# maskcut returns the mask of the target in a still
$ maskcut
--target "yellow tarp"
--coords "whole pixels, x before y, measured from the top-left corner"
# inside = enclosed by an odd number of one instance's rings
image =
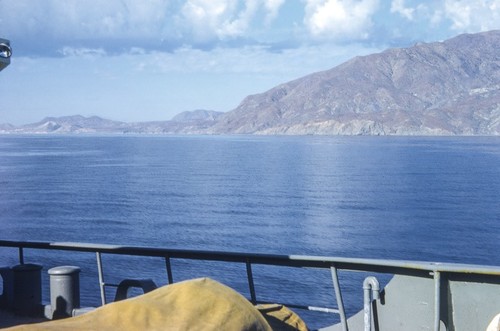
[[[136,330],[263,330],[273,330],[262,314],[273,321],[273,329],[294,330],[306,330],[305,324],[291,311],[281,306],[263,308],[263,314],[241,295],[228,287],[208,278],[201,278],[165,286],[143,295],[130,299],[109,304],[81,316],[37,324],[18,326],[7,330],[52,330],[56,331],[83,330],[119,330],[123,331]],[[282,329],[275,321],[280,318],[285,319]]]
[[[307,331],[308,329],[304,321],[296,314],[285,306],[276,304],[268,304],[264,305],[259,305],[255,307],[262,313],[269,324],[273,330],[286,331]]]

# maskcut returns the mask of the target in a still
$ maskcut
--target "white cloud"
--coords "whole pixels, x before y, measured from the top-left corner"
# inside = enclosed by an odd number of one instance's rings
[[[452,21],[451,29],[461,32],[484,31],[498,28],[498,23],[500,20],[500,0],[478,0],[468,1],[446,0],[444,6],[444,16]]]
[[[127,67],[145,73],[160,73],[168,75],[175,74],[200,73],[214,75],[238,74],[247,75],[257,75],[274,76],[277,83],[299,77],[316,71],[329,69],[351,58],[353,54],[362,55],[380,51],[382,49],[369,48],[360,44],[340,45],[322,44],[284,50],[280,52],[270,52],[266,47],[258,46],[249,46],[238,48],[225,48],[219,47],[206,51],[189,47],[180,48],[172,52],[153,52],[135,56],[122,55],[131,63]]]
[[[181,30],[190,30],[195,41],[202,42],[211,40],[217,36],[217,32],[221,33],[221,25],[229,23],[234,11],[236,2],[232,1],[220,0],[209,1],[211,2],[200,0],[189,0],[184,5],[176,25],[181,26]]]
[[[168,0],[137,1],[133,0],[88,0],[84,1],[70,0],[63,1],[53,0],[18,0],[14,1],[0,1],[0,10],[3,28],[10,29],[13,34],[26,35],[37,35],[43,38],[43,33],[54,38],[68,37],[75,38],[89,38],[130,36],[149,37],[156,33],[166,19],[170,5]]]
[[[415,9],[410,7],[405,7],[405,0],[393,0],[391,4],[391,10],[390,8],[391,13],[398,13],[402,16],[409,20],[413,20],[413,16]]]
[[[306,14],[304,22],[307,28],[312,35],[319,38],[339,40],[354,38],[355,39],[364,39],[368,37],[370,27],[373,25],[372,17],[378,8],[378,0],[306,0]]]
[[[97,57],[106,56],[107,54],[105,50],[101,48],[94,49],[90,48],[76,48],[68,46],[64,47],[59,51],[61,55],[65,56],[76,57]]]
[[[60,49],[65,46],[94,48],[102,46],[108,48],[122,41],[137,43],[128,47],[143,47],[146,43],[166,46],[183,44],[212,43],[240,38],[251,38],[254,28],[270,24],[277,16],[286,0],[150,0],[146,1],[136,0],[28,0],[0,1],[0,19],[2,31],[11,38],[37,41],[44,40]],[[80,46],[80,41],[88,44]]]
[[[255,20],[259,19],[260,10],[264,10],[265,20],[268,24],[275,18],[280,8],[283,4],[285,0],[246,0],[242,1],[236,0],[188,0],[182,7],[181,13],[178,17],[178,25],[182,31],[186,30],[190,32],[196,41],[206,42],[214,39],[225,40],[240,37],[248,34],[252,24]]]
[[[440,32],[439,39],[461,32],[476,32],[500,27],[500,0],[446,0],[440,1],[392,0],[386,5],[379,0],[171,0],[5,0],[0,0],[0,25],[2,35],[12,40],[17,54],[43,56],[89,54],[103,51],[108,55],[123,54],[134,48],[142,52],[161,51],[173,51],[184,46],[203,49],[213,49],[219,47],[241,47],[274,43],[273,51],[283,50],[287,47],[299,47],[305,36],[319,43],[340,41],[344,44],[363,40],[383,43],[390,38],[390,34],[384,35],[383,31],[399,30],[398,37],[415,39]],[[401,23],[400,16],[412,24],[390,25],[396,22]]]
[[[267,12],[266,21],[268,23],[270,23],[278,14],[279,10],[283,4],[284,4],[285,0],[264,0],[264,6]]]

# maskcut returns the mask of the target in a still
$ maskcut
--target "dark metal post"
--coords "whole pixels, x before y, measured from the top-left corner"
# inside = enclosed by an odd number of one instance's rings
[[[166,271],[167,269],[168,284],[172,284],[174,281],[173,282],[173,277],[170,258],[171,257],[167,256],[165,258]]]
[[[19,262],[20,264],[24,264],[24,260],[23,247],[20,246],[19,249]]]
[[[254,304],[258,303],[257,302],[256,296],[254,283],[252,270],[251,263],[248,258],[246,261],[246,266],[248,281],[251,298],[251,302]]]

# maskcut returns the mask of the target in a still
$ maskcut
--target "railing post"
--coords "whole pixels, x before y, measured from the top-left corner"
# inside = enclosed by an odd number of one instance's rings
[[[173,276],[172,271],[170,258],[169,256],[165,256],[165,262],[167,273],[168,280],[168,284],[172,284],[174,282],[173,280]]]
[[[21,246],[19,246],[19,262],[20,264],[24,264],[24,258],[23,247]]]
[[[433,273],[434,281],[434,287],[435,291],[434,296],[434,303],[435,307],[434,318],[434,329],[435,331],[439,331],[440,329],[440,310],[441,302],[440,298],[441,286],[441,274],[440,272],[435,270]]]
[[[343,302],[338,276],[337,269],[334,265],[330,267],[335,293],[337,303],[343,331],[348,331],[347,319],[346,318]]]
[[[256,296],[254,283],[252,269],[250,260],[247,257],[246,261],[246,265],[247,275],[249,287],[251,298],[251,302],[255,305],[257,302]]]
[[[101,299],[102,305],[105,305],[106,304],[106,300],[105,285],[103,271],[102,263],[101,254],[100,252],[96,252],[97,265],[98,269],[99,283],[101,295]]]

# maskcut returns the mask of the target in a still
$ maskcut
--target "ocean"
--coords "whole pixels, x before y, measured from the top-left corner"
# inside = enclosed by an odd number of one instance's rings
[[[0,141],[0,240],[68,241],[205,250],[394,259],[500,265],[500,137],[390,137],[254,136],[125,136],[52,135],[30,136],[2,135]],[[257,281],[257,292],[275,297],[291,289],[290,300],[334,301],[329,286],[329,275],[308,275],[293,271],[271,271],[262,266],[262,279]],[[82,306],[99,304],[98,282],[96,276],[95,255],[83,253],[72,254],[26,250],[26,261],[44,264],[44,271],[56,265],[72,264],[82,267]],[[160,284],[167,282],[163,262],[150,258],[105,257],[105,271],[111,278],[150,277]],[[174,266],[175,280],[206,276],[221,279],[230,274],[215,263],[196,264],[179,260]],[[350,315],[358,309],[363,293],[350,282],[345,286],[359,298],[347,299]],[[17,264],[17,250],[0,249],[0,265]],[[229,283],[244,287],[237,276],[229,276]],[[316,292],[312,287],[324,279],[327,285]],[[270,286],[274,281],[280,284],[277,289]]]

